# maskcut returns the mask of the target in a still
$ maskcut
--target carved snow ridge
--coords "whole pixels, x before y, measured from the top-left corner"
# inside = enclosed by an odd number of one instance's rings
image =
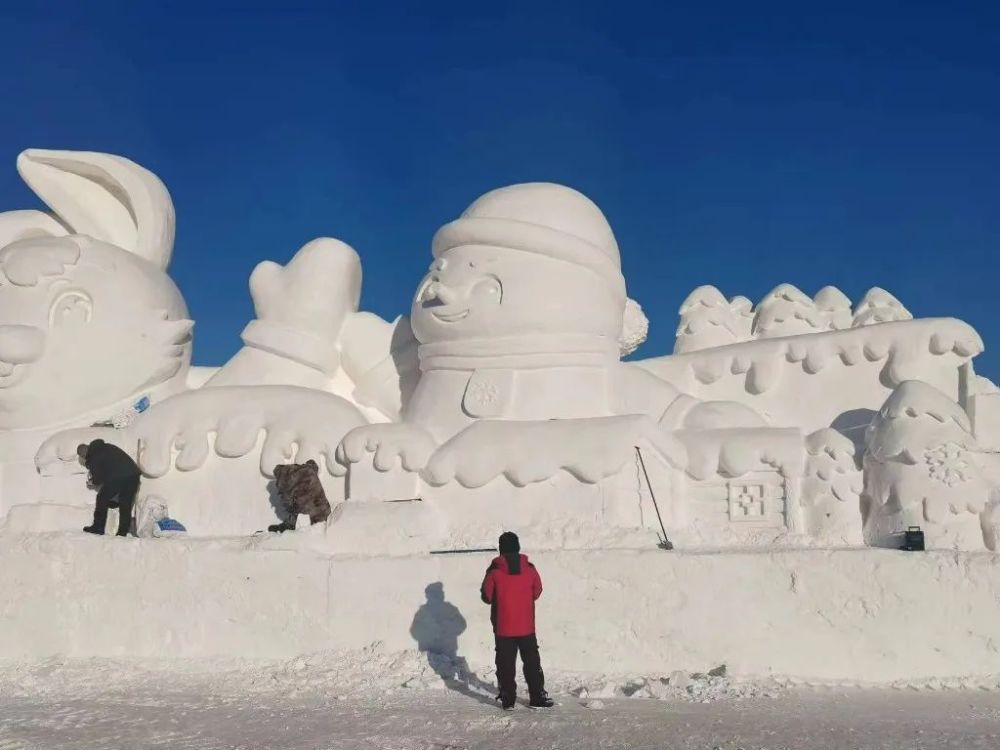
[[[804,464],[801,433],[796,429],[747,429],[707,430],[682,430],[675,433],[678,439],[687,449],[686,474],[697,480],[705,480],[716,475],[729,478],[740,477],[752,471],[772,469],[786,477],[802,475]]]
[[[617,474],[626,464],[635,460],[635,446],[640,445],[670,465],[680,468],[686,463],[684,446],[675,438],[662,432],[647,416],[626,415],[582,420],[571,419],[524,422],[481,419],[445,443],[433,453],[420,476],[432,486],[442,486],[454,480],[466,488],[480,487],[501,476],[517,487],[544,481],[563,471],[584,483],[592,484]]]
[[[138,417],[112,440],[136,456],[143,473],[151,477],[164,476],[173,467],[180,471],[192,471],[204,465],[210,454],[226,458],[237,458],[248,454],[257,447],[263,434],[259,471],[270,477],[276,465],[293,460],[324,459],[329,474],[342,475],[345,469],[334,459],[337,446],[346,429],[366,423],[361,413],[349,403],[330,394],[298,387],[261,385],[221,387],[184,392],[156,405]],[[71,460],[78,444],[98,437],[106,439],[114,430],[107,428],[83,428],[59,433],[45,442],[36,454],[36,464],[42,471],[50,462]]]
[[[894,386],[920,372],[924,353],[936,356],[952,353],[964,362],[982,352],[984,345],[978,333],[968,324],[953,318],[930,318],[886,323],[855,329],[750,341],[643,361],[639,364],[655,374],[688,370],[701,383],[710,384],[728,375],[745,374],[745,389],[752,394],[761,394],[776,386],[783,368],[790,364],[799,364],[805,372],[813,374],[838,361],[848,367],[863,361],[886,361],[882,379],[888,386]]]

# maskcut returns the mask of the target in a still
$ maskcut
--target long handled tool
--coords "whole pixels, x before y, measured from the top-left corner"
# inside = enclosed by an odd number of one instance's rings
[[[639,447],[635,445],[635,450],[652,500],[662,533],[662,538],[658,546],[662,549],[669,550],[673,549],[673,544],[669,541],[651,482]]]
[[[472,553],[493,552],[497,552],[497,547],[491,547],[489,548],[474,548],[450,550],[434,550],[430,551],[430,554],[438,555],[447,554],[465,554]]]

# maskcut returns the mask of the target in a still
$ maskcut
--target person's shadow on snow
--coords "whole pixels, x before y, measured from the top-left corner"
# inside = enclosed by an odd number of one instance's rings
[[[415,613],[410,632],[420,651],[425,654],[429,665],[442,680],[447,688],[489,705],[493,705],[496,701],[488,695],[496,691],[492,685],[481,680],[471,671],[465,658],[458,655],[458,638],[467,628],[466,621],[456,606],[446,600],[442,582],[434,582],[425,587],[426,600]],[[481,691],[487,691],[484,696]]]

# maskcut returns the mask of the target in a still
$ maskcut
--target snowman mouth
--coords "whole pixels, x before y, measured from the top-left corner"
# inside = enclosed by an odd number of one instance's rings
[[[434,312],[431,313],[435,318],[443,322],[448,323],[456,322],[465,318],[469,315],[471,309],[467,309],[452,313]]]

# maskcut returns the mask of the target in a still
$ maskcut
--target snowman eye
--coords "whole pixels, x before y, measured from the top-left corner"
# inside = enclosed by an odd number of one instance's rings
[[[491,299],[497,303],[502,302],[503,288],[499,279],[494,276],[489,276],[475,283],[472,293],[475,297],[480,298],[484,297]]]

